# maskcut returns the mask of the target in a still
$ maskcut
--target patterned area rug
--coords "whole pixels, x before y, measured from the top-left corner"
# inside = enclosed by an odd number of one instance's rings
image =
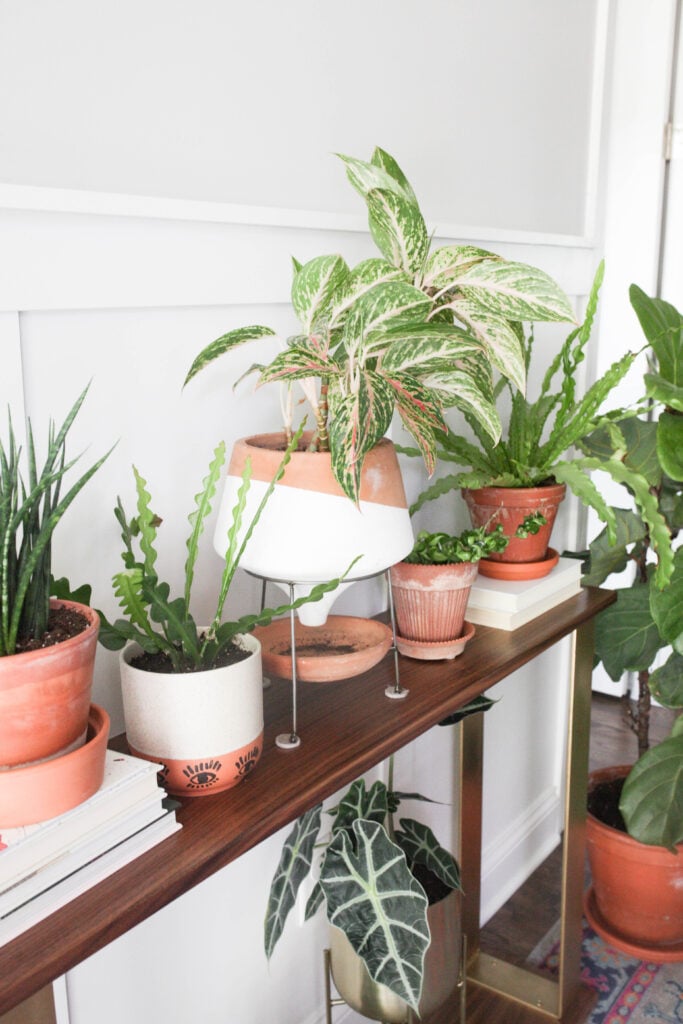
[[[683,1024],[683,963],[667,964],[652,964],[629,957],[609,946],[583,920],[582,981],[598,993],[598,1001],[585,1024],[679,1024]],[[531,963],[552,973],[557,973],[559,926],[555,926],[528,957]]]

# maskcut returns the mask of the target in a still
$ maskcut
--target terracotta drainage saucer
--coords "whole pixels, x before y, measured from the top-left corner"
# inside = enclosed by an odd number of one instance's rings
[[[583,903],[583,908],[586,919],[595,932],[608,943],[631,956],[644,961],[655,963],[662,963],[683,962],[683,943],[663,946],[640,944],[624,937],[605,920],[597,905],[592,885],[584,894]]]
[[[507,562],[484,559],[479,560],[479,573],[483,576],[490,578],[510,581],[521,580],[538,579],[548,575],[559,561],[559,552],[552,548],[548,548],[544,559],[534,562]]]
[[[399,652],[408,657],[421,660],[435,660],[452,659],[461,654],[467,643],[475,635],[475,626],[465,621],[463,635],[457,639],[451,640],[430,642],[426,641],[413,640],[397,635],[396,641]]]
[[[376,620],[350,616],[330,615],[323,626],[307,626],[295,621],[297,679],[309,682],[331,682],[359,675],[378,664],[392,646],[392,631],[388,626]],[[260,641],[264,673],[287,679],[292,679],[291,633],[289,616],[253,630],[253,635]]]
[[[41,822],[65,813],[93,795],[102,784],[110,721],[107,711],[93,703],[90,708],[86,741],[82,746],[64,755],[23,766],[0,771],[0,828],[12,828]]]

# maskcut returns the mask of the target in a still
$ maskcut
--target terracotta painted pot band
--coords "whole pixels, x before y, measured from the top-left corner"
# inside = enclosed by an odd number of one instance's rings
[[[263,731],[258,736],[240,748],[222,754],[209,754],[200,758],[161,758],[150,752],[144,752],[130,747],[131,752],[136,756],[158,762],[164,766],[160,774],[161,781],[170,794],[186,797],[200,796],[224,791],[238,784],[252,771],[261,756],[263,745]]]
[[[360,502],[367,502],[407,509],[407,501],[393,443],[385,438],[380,441],[364,458],[361,481]],[[235,442],[228,470],[229,476],[241,476],[248,456],[251,460],[252,479],[268,482],[273,478],[283,456],[284,436],[281,432],[244,438]],[[314,490],[327,494],[346,498],[331,470],[331,458],[329,453],[299,451],[294,453],[278,485],[306,490]],[[310,440],[311,434],[303,434],[304,440]]]

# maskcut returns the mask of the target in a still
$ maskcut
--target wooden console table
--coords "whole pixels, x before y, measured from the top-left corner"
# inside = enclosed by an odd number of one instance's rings
[[[483,956],[478,949],[481,836],[481,750],[484,716],[475,716],[463,722],[461,858],[466,899],[465,926],[469,941],[468,1024],[582,1020],[579,968],[584,815],[588,750],[593,617],[615,600],[611,592],[589,588],[518,630],[509,633],[481,626],[463,654],[453,661],[427,662],[401,658],[401,684],[411,690],[406,701],[388,701],[383,690],[395,680],[391,657],[365,675],[331,684],[307,684],[300,687],[298,715],[302,746],[290,752],[274,747],[275,736],[290,728],[289,685],[276,683],[265,693],[266,730],[264,755],[253,775],[233,790],[204,799],[186,800],[177,814],[184,828],[0,949],[0,1014],[13,1007],[205,879],[393,753],[567,636],[574,635],[569,754],[567,761],[562,917],[562,964],[557,984]]]

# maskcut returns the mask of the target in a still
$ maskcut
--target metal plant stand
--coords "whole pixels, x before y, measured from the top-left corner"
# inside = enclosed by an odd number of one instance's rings
[[[296,632],[295,628],[296,616],[295,609],[290,607],[290,640],[292,660],[292,722],[290,732],[277,734],[275,742],[278,747],[285,750],[296,749],[302,742],[297,730],[297,695]],[[400,686],[399,655],[396,639],[396,623],[390,577],[390,569],[381,572],[359,577],[350,582],[356,582],[384,576],[387,588],[389,611],[392,635],[392,645],[390,649],[393,653],[394,665],[394,685],[385,687],[385,695],[392,700],[407,698],[409,690]],[[288,587],[290,606],[294,601],[294,586],[299,581],[278,579],[274,577],[268,577],[246,570],[248,574],[262,581],[261,594],[261,612],[265,607],[266,587],[269,582]],[[314,585],[328,581],[305,581]]]

